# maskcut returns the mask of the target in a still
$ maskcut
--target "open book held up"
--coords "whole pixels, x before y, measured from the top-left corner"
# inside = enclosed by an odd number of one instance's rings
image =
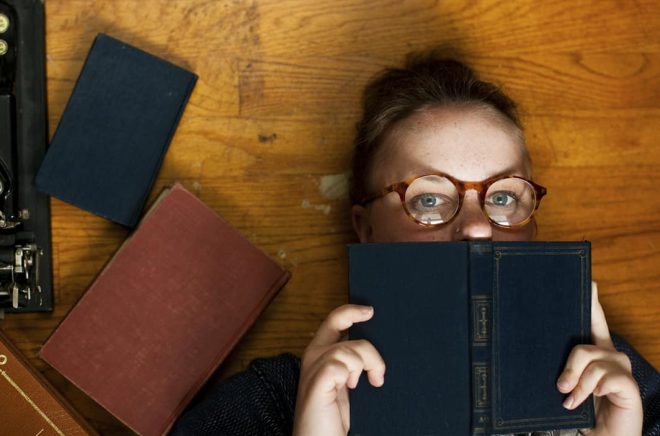
[[[369,339],[381,354],[386,364],[385,384],[379,388],[371,387],[365,377],[351,393],[351,434],[356,435],[489,435],[561,429],[594,427],[594,411],[591,397],[572,412],[563,408],[564,395],[557,390],[556,382],[574,345],[590,342],[591,284],[590,242],[470,242],[362,244],[349,246],[350,267],[349,280],[351,303],[373,305],[375,317],[350,329],[350,339]]]

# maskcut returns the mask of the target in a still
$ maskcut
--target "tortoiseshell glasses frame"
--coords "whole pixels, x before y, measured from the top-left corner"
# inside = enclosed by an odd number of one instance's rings
[[[402,206],[407,215],[415,222],[420,225],[427,227],[437,227],[449,223],[458,213],[462,207],[465,194],[468,190],[474,190],[478,193],[480,205],[483,213],[493,225],[504,228],[515,228],[523,226],[530,221],[534,213],[539,207],[541,199],[548,193],[546,188],[530,180],[520,176],[510,175],[498,175],[479,182],[472,182],[459,180],[444,173],[437,172],[420,175],[410,177],[403,181],[388,186],[384,188],[379,192],[364,197],[358,204],[364,206],[392,192],[396,192],[400,198]],[[458,205],[450,216],[437,223],[430,223],[422,221],[415,217],[409,210],[406,204],[406,193],[409,187],[417,180],[421,178],[432,176],[443,177],[452,183],[456,189],[458,197]],[[492,185],[505,179],[517,179],[526,183],[534,194],[534,204],[529,211],[529,215],[519,222],[511,224],[505,224],[497,222],[491,217],[486,209],[485,203],[488,190]]]

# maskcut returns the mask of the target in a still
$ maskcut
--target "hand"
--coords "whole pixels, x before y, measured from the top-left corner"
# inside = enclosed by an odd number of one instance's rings
[[[599,302],[596,283],[592,281],[592,317],[591,317],[593,345],[579,345],[574,347],[569,356],[564,370],[558,379],[557,386],[560,392],[568,394],[564,402],[564,407],[571,410],[576,408],[593,393],[595,397],[596,425],[594,429],[583,431],[583,434],[603,436],[610,435],[641,435],[643,420],[643,412],[639,389],[631,373],[631,362],[624,353],[617,352],[611,339],[602,307]]]
[[[350,424],[348,394],[347,388],[355,388],[363,370],[367,372],[369,383],[377,388],[384,384],[385,365],[381,356],[372,344],[366,340],[340,341],[342,333],[355,323],[367,321],[373,316],[373,308],[368,306],[344,305],[333,310],[322,324],[311,342],[303,353],[297,398],[293,432],[295,436],[318,435],[347,435]]]

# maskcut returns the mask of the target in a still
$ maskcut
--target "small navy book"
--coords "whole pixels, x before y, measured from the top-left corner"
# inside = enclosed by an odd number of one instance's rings
[[[592,396],[573,412],[563,408],[564,395],[557,390],[556,383],[571,350],[577,344],[590,343],[591,285],[590,242],[502,242],[476,241],[467,242],[359,244],[349,246],[349,286],[351,303],[373,305],[375,314],[370,321],[353,325],[349,333],[350,339],[367,339],[378,349],[386,364],[385,384],[379,388],[372,387],[364,376],[350,395],[351,435],[491,435],[594,427],[594,412]]]
[[[93,44],[35,181],[38,190],[128,227],[136,225],[161,163],[197,79],[195,74],[104,34],[99,34]]]

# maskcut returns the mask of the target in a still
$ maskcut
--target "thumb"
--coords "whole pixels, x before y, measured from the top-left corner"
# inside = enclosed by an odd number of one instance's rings
[[[592,338],[595,345],[599,347],[614,350],[615,348],[610,335],[606,319],[605,318],[604,312],[598,298],[598,287],[596,282],[592,281],[592,294],[591,317],[591,326]]]

